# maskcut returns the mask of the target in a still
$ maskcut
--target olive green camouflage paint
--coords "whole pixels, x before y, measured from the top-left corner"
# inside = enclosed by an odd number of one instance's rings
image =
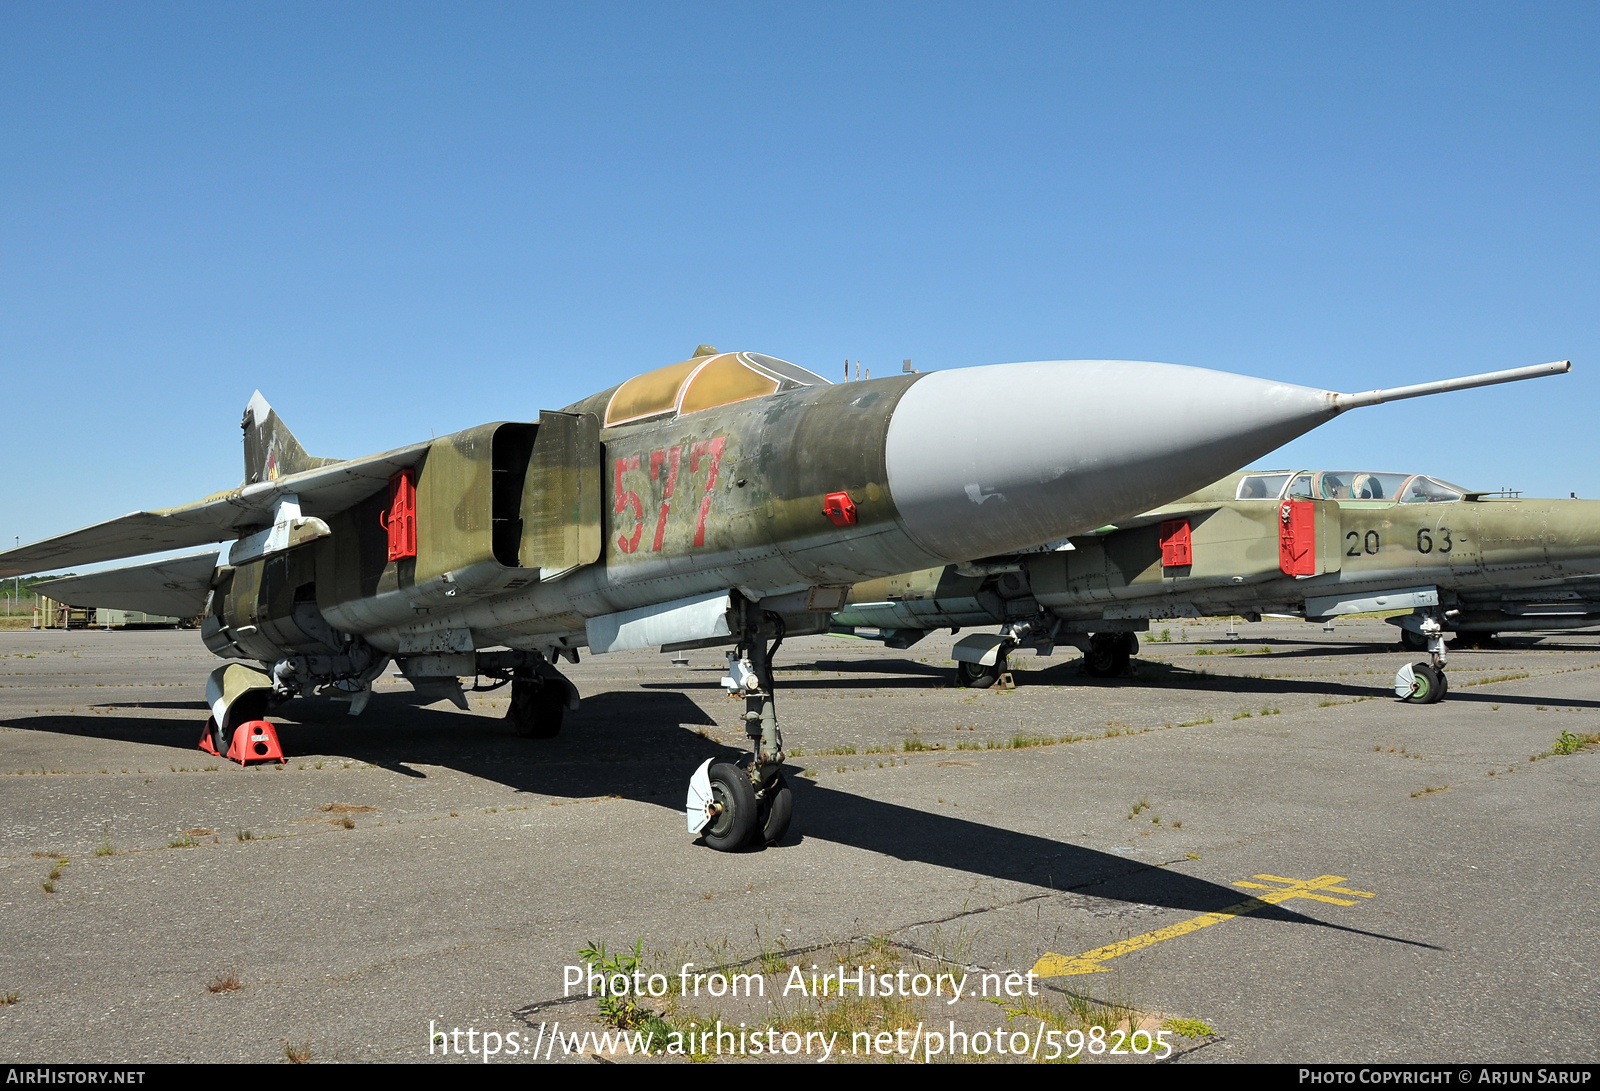
[[[1399,504],[1391,501],[1306,501],[1316,506],[1316,576],[1295,578],[1279,568],[1279,502],[1271,499],[1232,500],[1240,475],[1234,476],[1130,522],[1139,524],[1072,539],[1073,549],[1020,556],[1032,599],[1058,617],[1092,624],[1114,606],[1118,616],[1169,617],[1174,607],[1193,607],[1198,613],[1297,612],[1307,598],[1359,590],[1437,585],[1443,594],[1480,594],[1499,588],[1543,587],[1600,573],[1600,501],[1474,497],[1452,502]],[[905,624],[914,603],[926,629],[975,624],[971,583],[951,566],[856,585],[836,622],[845,625]],[[1193,565],[1162,567],[1161,522],[1184,517],[1191,525]],[[1006,620],[1005,606],[996,596],[977,594],[992,622]],[[874,614],[871,603],[895,604]]]
[[[626,425],[601,432],[610,502],[606,506],[605,563],[620,571],[665,556],[733,554],[751,551],[798,553],[811,543],[835,540],[839,530],[821,514],[826,494],[846,491],[856,508],[859,532],[898,527],[884,462],[885,436],[895,404],[918,375],[876,381],[799,389],[783,395],[703,410],[677,418]],[[607,390],[571,408],[578,412],[602,412],[613,391]]]

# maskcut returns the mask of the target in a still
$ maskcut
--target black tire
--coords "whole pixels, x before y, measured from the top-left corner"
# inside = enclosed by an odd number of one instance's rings
[[[722,805],[722,810],[703,831],[703,837],[707,845],[717,851],[732,852],[744,847],[757,827],[758,807],[753,786],[746,772],[737,766],[727,763],[715,763],[708,771],[714,800]]]
[[[1400,643],[1405,650],[1414,651],[1426,651],[1428,647],[1428,639],[1421,634],[1408,629],[1402,628],[1400,632]]]
[[[1126,638],[1131,634],[1113,633],[1097,633],[1090,636],[1090,647],[1083,660],[1083,670],[1092,677],[1107,678],[1125,675],[1129,670],[1131,641]]]
[[[758,805],[759,827],[756,832],[762,845],[776,845],[787,832],[793,815],[793,794],[784,777],[779,772],[767,787]]]
[[[1429,703],[1436,703],[1442,700],[1448,692],[1449,686],[1447,673],[1442,669],[1434,669],[1439,683],[1436,694]]]
[[[965,688],[982,689],[988,688],[995,684],[1004,668],[1004,661],[997,659],[995,666],[984,666],[980,664],[961,661],[957,661],[957,680],[959,685]]]
[[[1411,694],[1403,699],[1406,703],[1424,704],[1436,702],[1443,693],[1438,673],[1430,664],[1419,662],[1411,665],[1414,677]]]
[[[555,738],[560,732],[566,705],[564,692],[558,683],[533,680],[513,680],[512,695],[506,718],[512,729],[519,737],[541,739]]]

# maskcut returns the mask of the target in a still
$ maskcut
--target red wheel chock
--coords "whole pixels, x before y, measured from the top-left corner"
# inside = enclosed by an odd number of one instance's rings
[[[234,730],[227,757],[244,765],[251,761],[263,761],[278,760],[281,764],[287,761],[282,751],[273,726],[264,719],[245,722]]]
[[[214,720],[209,716],[203,728],[202,735],[197,748],[214,756],[220,757],[212,741],[212,727]]]

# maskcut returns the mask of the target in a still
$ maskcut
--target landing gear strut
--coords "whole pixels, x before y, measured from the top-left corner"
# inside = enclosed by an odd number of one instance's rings
[[[731,695],[745,699],[745,729],[752,746],[752,754],[738,763],[704,763],[690,783],[687,811],[690,832],[702,833],[707,845],[721,852],[774,844],[786,834],[793,812],[792,791],[780,771],[785,755],[774,707],[774,682],[770,662],[782,643],[784,628],[780,616],[761,612],[753,603],[741,602],[743,625],[737,650],[728,654],[729,673],[721,682]]]
[[[1396,695],[1407,703],[1435,703],[1442,699],[1448,689],[1448,680],[1445,673],[1446,657],[1445,643],[1439,617],[1431,613],[1422,617],[1418,637],[1430,653],[1430,661],[1407,664],[1397,672],[1394,687]],[[1410,648],[1412,642],[1405,639],[1409,631],[1402,628],[1402,638]]]

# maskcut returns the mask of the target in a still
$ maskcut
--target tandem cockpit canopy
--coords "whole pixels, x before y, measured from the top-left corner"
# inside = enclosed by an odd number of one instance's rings
[[[694,358],[635,376],[617,388],[606,407],[604,424],[607,428],[671,414],[683,414],[809,386],[829,385],[828,380],[794,364],[764,354],[747,352],[719,353],[705,346]]]
[[[1239,481],[1235,499],[1259,499],[1272,500],[1298,498],[1350,501],[1395,502],[1406,504],[1462,501],[1469,491],[1428,475],[1369,471],[1266,471],[1246,474]]]

